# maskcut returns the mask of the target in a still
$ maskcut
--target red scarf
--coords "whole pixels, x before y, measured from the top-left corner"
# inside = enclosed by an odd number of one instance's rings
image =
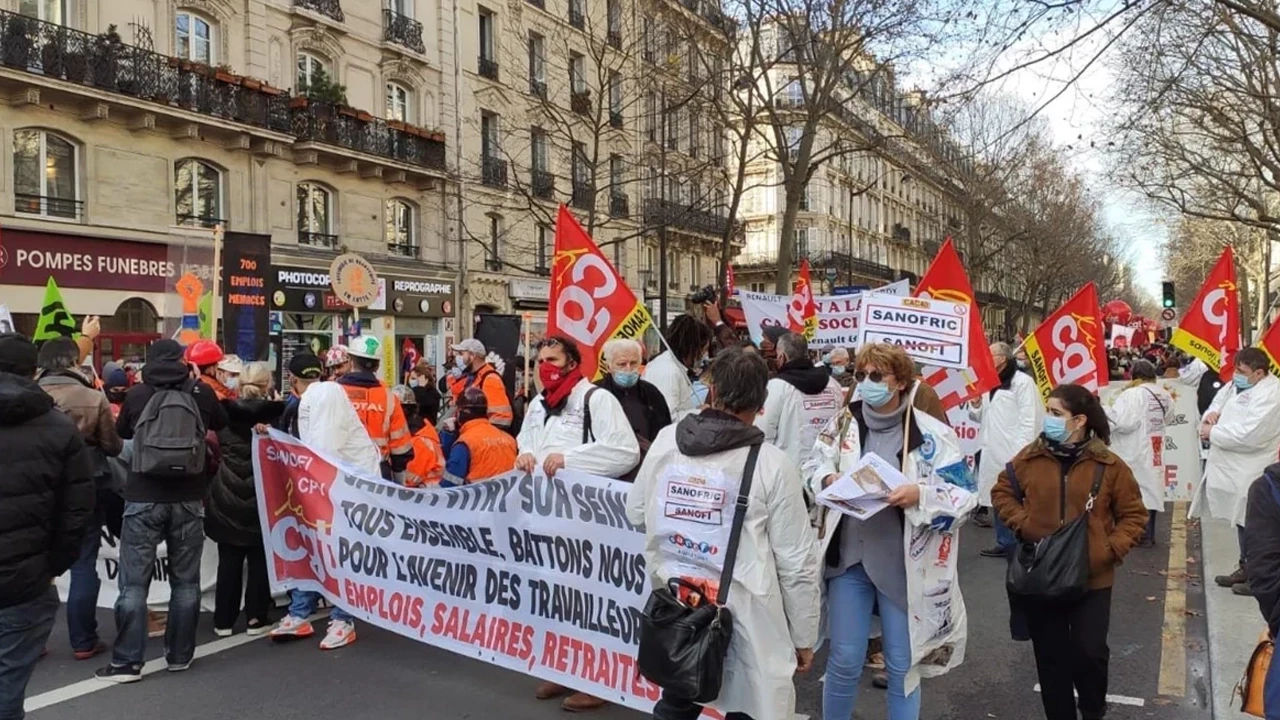
[[[564,408],[570,394],[582,378],[579,367],[567,371],[544,362],[539,365],[538,370],[544,388],[543,393],[543,401],[549,415],[559,414]]]

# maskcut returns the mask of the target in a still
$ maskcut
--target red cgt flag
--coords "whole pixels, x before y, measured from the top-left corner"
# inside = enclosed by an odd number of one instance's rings
[[[574,341],[582,353],[581,371],[584,377],[594,380],[599,378],[600,356],[606,341],[616,338],[640,339],[653,321],[646,307],[642,304],[567,208],[561,204],[557,220],[551,276],[550,307],[547,323],[547,335],[562,335]]]
[[[1024,346],[1028,357],[1029,369],[1036,382],[1042,398],[1046,400],[1053,388],[1065,384],[1078,384],[1095,393],[1109,381],[1109,376],[1105,340],[1105,330],[1095,284],[1091,282],[1083,287],[1063,305],[1048,317],[1026,340]]]
[[[1265,352],[1268,357],[1270,365],[1270,369],[1273,374],[1280,376],[1280,318],[1275,323],[1274,321],[1259,341],[1258,345]]]
[[[804,259],[801,263],[799,273],[799,279],[794,289],[793,294],[787,310],[789,328],[790,332],[803,335],[807,339],[812,339],[816,333],[817,327],[817,308],[812,289],[808,260]]]
[[[999,386],[999,379],[980,320],[980,313],[972,288],[951,238],[947,239],[915,290],[915,295],[968,304],[971,319],[969,338],[969,368],[964,370],[935,368],[925,368],[925,380],[937,390],[945,408],[950,409]]]
[[[1225,377],[1232,371],[1234,354],[1240,349],[1239,299],[1232,247],[1228,246],[1224,250],[1181,322],[1172,334],[1172,345],[1201,360]]]

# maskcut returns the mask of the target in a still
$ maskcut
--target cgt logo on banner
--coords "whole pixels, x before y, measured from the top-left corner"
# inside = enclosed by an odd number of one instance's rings
[[[1054,387],[1065,384],[1078,384],[1095,393],[1109,381],[1103,325],[1097,299],[1096,287],[1090,282],[1043,322],[1027,339],[1025,345],[1031,372],[1045,402]]]
[[[1234,367],[1234,356],[1240,345],[1239,295],[1232,247],[1227,245],[1183,319],[1172,335],[1170,344],[1201,360],[1212,369],[1219,372],[1224,379],[1229,378]]]
[[[579,690],[644,712],[651,709],[661,690],[638,674],[635,664],[642,605],[648,594],[648,575],[643,554],[644,535],[624,517],[628,484],[566,471],[552,478],[514,473],[455,489],[411,490],[348,470],[285,435],[274,430],[269,437],[256,437],[253,454],[260,513],[272,588],[316,590],[356,616],[404,636]]]

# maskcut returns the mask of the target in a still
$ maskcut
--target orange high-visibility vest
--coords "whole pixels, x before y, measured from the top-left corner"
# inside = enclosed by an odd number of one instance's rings
[[[406,469],[405,485],[410,487],[437,486],[444,472],[444,460],[437,430],[428,422],[417,433],[412,436],[414,452],[413,458]]]
[[[483,480],[507,473],[514,468],[518,450],[516,440],[508,433],[496,427],[484,417],[469,421],[462,426],[457,442],[466,446],[470,454],[470,466],[466,477],[468,481]]]
[[[404,455],[413,449],[413,441],[401,406],[397,398],[382,384],[372,387],[365,387],[339,383],[346,393],[363,425],[386,461],[390,455]]]

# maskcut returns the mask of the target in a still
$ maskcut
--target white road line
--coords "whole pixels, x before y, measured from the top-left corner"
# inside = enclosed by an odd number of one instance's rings
[[[1105,701],[1112,704],[1123,705],[1138,707],[1145,707],[1145,700],[1141,698],[1118,695],[1108,694]],[[1037,693],[1041,692],[1041,687],[1038,682],[1033,689]],[[1078,693],[1074,693],[1078,698]]]
[[[29,713],[119,685],[99,680],[94,677],[26,698],[24,705],[25,712]],[[269,638],[267,634],[256,636],[242,634],[220,639],[196,647],[194,656],[196,660],[242,646],[254,641]],[[145,663],[141,672],[143,677],[167,670],[167,661],[162,657]],[[309,618],[314,621],[327,617],[329,610],[324,610]],[[104,655],[106,663],[110,661],[109,652]]]

